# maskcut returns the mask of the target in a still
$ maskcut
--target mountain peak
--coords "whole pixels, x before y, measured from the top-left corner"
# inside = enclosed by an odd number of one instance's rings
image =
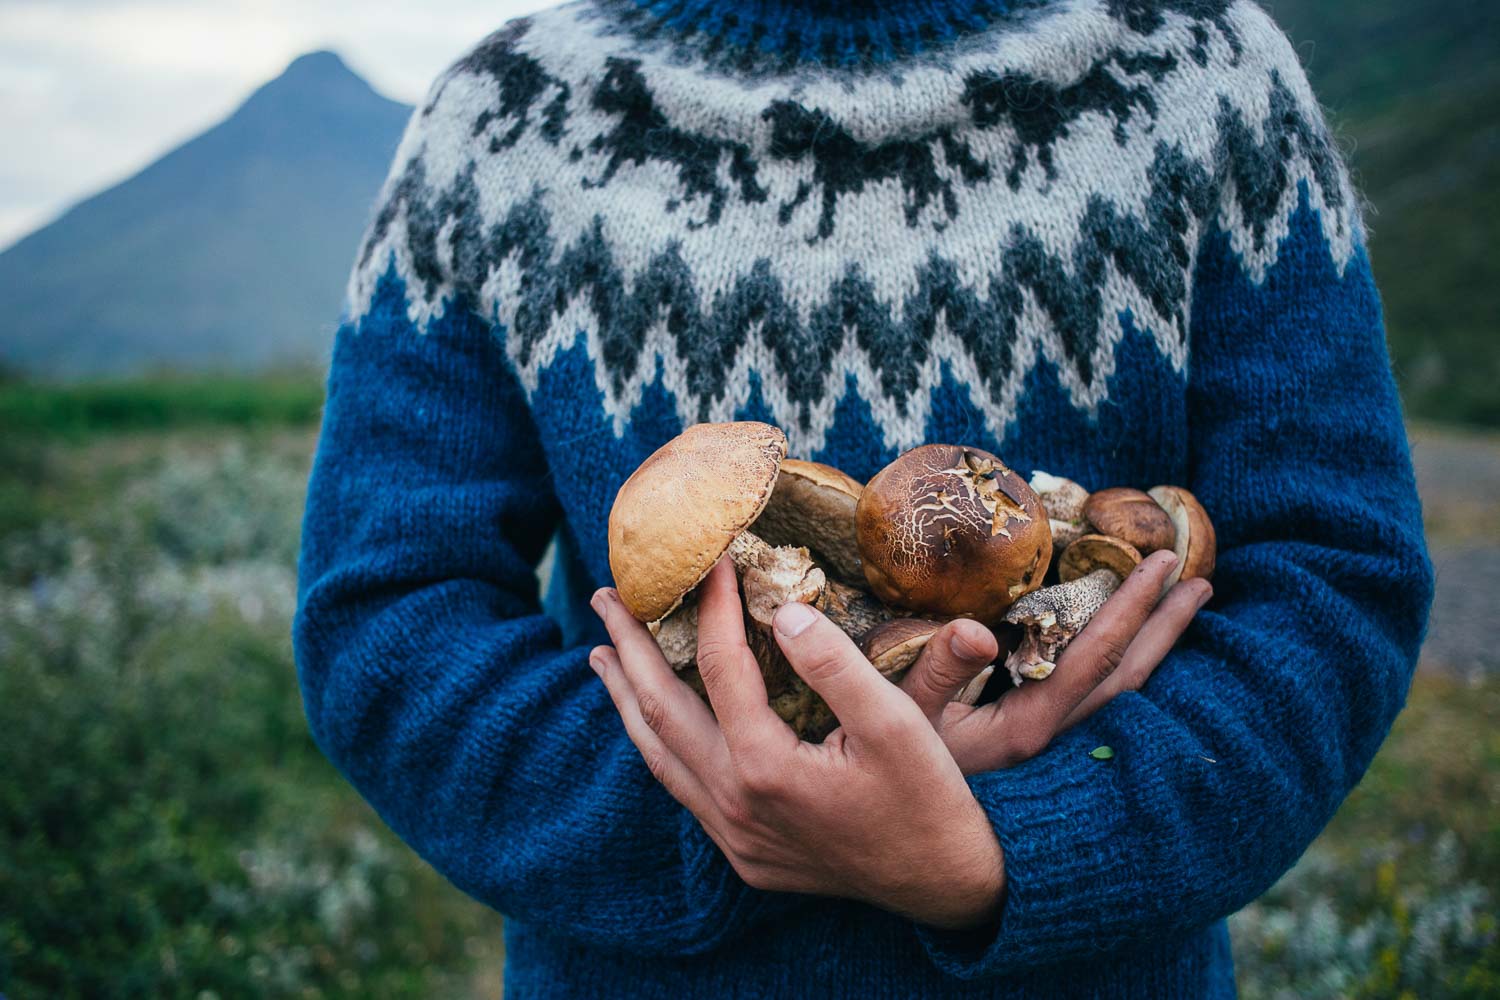
[[[353,72],[336,52],[327,49],[309,52],[295,58],[281,74],[281,78],[298,76],[311,78],[340,76],[355,76]]]
[[[225,368],[324,356],[330,322],[337,316],[349,264],[412,109],[378,95],[333,52],[319,51],[294,60],[226,119],[161,157],[132,178],[84,201],[0,255],[0,299],[7,311],[0,323],[0,358],[24,370],[62,374],[138,371],[156,366]]]
[[[293,108],[313,102],[325,106],[358,105],[378,96],[371,86],[350,68],[338,54],[329,50],[319,50],[296,57],[279,75],[256,90],[245,103],[244,109],[268,106],[276,108]]]

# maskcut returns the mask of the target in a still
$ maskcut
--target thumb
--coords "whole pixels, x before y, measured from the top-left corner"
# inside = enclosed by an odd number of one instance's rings
[[[919,657],[902,680],[900,686],[936,727],[946,707],[960,690],[995,660],[999,652],[997,640],[989,629],[972,620],[958,619],[945,624],[925,645]]]
[[[852,732],[869,731],[898,717],[905,701],[895,686],[885,679],[860,651],[852,639],[817,610],[806,604],[791,602],[778,609],[773,619],[773,631],[779,646],[797,674],[823,698],[845,729]]]

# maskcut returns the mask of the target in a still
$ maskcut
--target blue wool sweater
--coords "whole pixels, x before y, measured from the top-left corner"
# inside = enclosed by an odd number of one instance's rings
[[[1433,579],[1357,199],[1291,45],[1249,0],[757,0],[576,0],[505,24],[442,75],[412,119],[352,272],[307,507],[294,642],[307,711],[316,741],[397,833],[459,887],[506,915],[509,997],[1203,997],[1234,993],[1224,917],[1262,893],[1308,846],[1362,774],[1404,700],[1426,621]],[[929,441],[993,449],[1015,468],[1069,475],[1089,487],[1182,483],[1201,497],[1220,533],[1215,598],[1142,691],[1124,694],[1029,763],[968,779],[1004,850],[1009,887],[1000,922],[973,933],[940,932],[861,904],[748,889],[691,817],[651,778],[585,657],[601,636],[584,599],[609,579],[604,525],[616,489],[640,461],[689,422],[762,419],[785,428],[793,452],[867,478],[902,450]],[[549,593],[539,596],[533,571],[551,538],[560,552]]]

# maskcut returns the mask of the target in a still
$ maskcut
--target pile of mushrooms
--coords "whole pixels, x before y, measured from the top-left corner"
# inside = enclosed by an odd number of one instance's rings
[[[1025,631],[1006,664],[1015,683],[1050,675],[1060,652],[1142,556],[1160,547],[1177,549],[1181,576],[1209,575],[1214,554],[1213,528],[1192,494],[1177,487],[1088,493],[1072,481],[1038,472],[1029,484],[990,453],[971,447],[929,444],[902,454],[864,486],[832,466],[786,458],[787,440],[779,428],[757,421],[692,425],[645,460],[619,490],[608,520],[609,559],[617,590],[628,611],[649,627],[669,664],[701,695],[706,694],[696,668],[697,588],[724,553],[734,561],[742,593],[748,641],[764,676],[771,706],[805,739],[819,741],[838,724],[830,709],[788,665],[770,631],[773,614],[792,600],[813,605],[848,634],[883,675],[896,682],[913,664],[928,640],[947,620],[964,616],[998,629],[1008,622]],[[956,696],[970,705],[978,700],[993,666]],[[1054,565],[1060,583],[1042,586]]]
[[[1160,549],[1172,549],[1179,559],[1163,585],[1165,590],[1181,579],[1212,576],[1216,555],[1216,534],[1207,513],[1193,494],[1180,486],[1162,485],[1148,491],[1119,487],[1089,493],[1075,481],[1036,471],[1030,482],[1045,507],[1054,541],[1057,584],[1034,591],[1015,603],[1006,614],[1006,622],[1023,627],[1022,643],[1007,657],[1006,665],[1014,683],[1047,678],[1055,668],[1057,658],[1142,558]]]

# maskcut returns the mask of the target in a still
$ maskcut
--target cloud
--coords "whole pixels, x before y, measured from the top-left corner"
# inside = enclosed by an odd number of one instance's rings
[[[197,0],[0,0],[0,134],[8,138],[0,148],[0,248],[51,218],[72,203],[137,171],[162,153],[223,118],[254,88],[277,74],[298,54],[331,47],[382,92],[411,104],[419,99],[434,76],[465,48],[508,19],[548,5],[536,0],[446,0],[440,10],[397,0],[217,0],[211,5]]]

